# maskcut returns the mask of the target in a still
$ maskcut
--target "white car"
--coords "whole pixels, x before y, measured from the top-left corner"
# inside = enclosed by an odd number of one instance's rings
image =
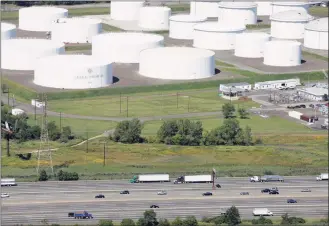
[[[10,197],[9,194],[5,193],[1,193],[1,198],[6,198]]]
[[[165,191],[161,191],[156,194],[158,195],[167,195],[167,192]]]

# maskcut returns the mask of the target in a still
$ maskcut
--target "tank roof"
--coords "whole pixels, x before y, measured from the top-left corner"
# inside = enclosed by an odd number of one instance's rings
[[[295,10],[290,10],[286,11],[283,11],[270,16],[270,20],[280,21],[287,22],[306,22],[314,19],[314,17],[308,14],[301,11]]]
[[[238,8],[236,9],[243,8],[252,8],[257,7],[257,3],[251,2],[219,2],[218,5],[221,8]]]
[[[322,18],[315,20],[311,21],[307,24],[305,25],[305,29],[308,30],[319,31],[328,32],[328,17],[324,18]]]

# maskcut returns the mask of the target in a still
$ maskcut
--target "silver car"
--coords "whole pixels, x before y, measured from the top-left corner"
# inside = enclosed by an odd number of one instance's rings
[[[158,192],[157,195],[167,195],[167,192],[163,190],[163,191]]]

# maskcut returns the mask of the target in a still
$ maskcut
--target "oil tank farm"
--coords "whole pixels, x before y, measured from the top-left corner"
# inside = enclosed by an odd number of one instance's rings
[[[266,43],[265,45],[264,52],[264,65],[283,67],[297,66],[301,64],[302,57],[301,54],[301,43],[296,41],[286,40],[274,40],[276,41],[271,41]]]
[[[328,50],[328,17],[324,18],[322,18],[315,20],[314,20],[305,25],[304,44],[305,47],[313,49]]]
[[[304,38],[305,26],[308,22],[314,19],[315,18],[306,13],[300,11],[292,10],[290,11],[286,11],[275,14],[274,14],[270,17],[271,23],[271,36],[275,38],[282,39],[300,39]]]
[[[235,41],[236,35],[241,33],[245,31],[247,27],[243,24],[241,24],[222,22],[206,22],[194,26],[193,45],[194,47],[198,48],[214,50],[230,50],[234,49],[235,45]]]
[[[131,1],[111,1],[111,6],[110,4],[111,10],[111,14],[110,12],[111,19],[115,20],[124,21],[138,21],[140,12],[140,9],[144,6],[144,2],[142,1],[137,2]]]
[[[51,56],[42,58],[38,60],[34,72],[34,83],[41,86],[54,88],[67,89],[79,89],[96,88],[105,87],[113,83],[112,70],[112,62],[101,60],[92,56],[88,55],[58,55],[56,56]]]
[[[241,23],[246,25],[251,24],[257,24],[257,4],[253,2],[221,2],[217,5],[219,6],[218,15],[218,21],[224,21],[229,22],[233,21],[237,23]]]
[[[51,30],[51,26],[53,22],[61,18],[65,18],[68,17],[68,10],[66,9],[54,7],[46,7],[32,6],[34,7],[23,8],[19,9],[19,29],[30,31],[49,31]]]
[[[200,23],[206,22],[207,18],[203,17],[191,15],[174,15],[169,18],[170,24],[169,33],[169,37],[175,39],[189,40],[193,40],[194,26]]]
[[[212,77],[215,73],[215,54],[213,51],[201,49],[186,47],[163,47],[165,48],[148,49],[141,52],[140,56],[139,73],[144,76],[154,78],[160,79],[179,80],[189,80],[207,78]]]
[[[191,1],[190,4],[190,14],[196,16],[210,18],[217,18],[218,16],[218,5],[219,1],[217,2],[196,1],[195,1]]]
[[[1,40],[11,39],[16,37],[16,25],[8,23],[1,22]]]
[[[236,34],[235,50],[234,54],[238,57],[251,58],[262,58],[264,53],[265,43],[266,43],[271,40],[271,36],[268,34],[264,32],[250,32],[246,33]]]
[[[91,43],[93,36],[102,33],[102,22],[100,19],[80,18],[62,18],[64,19],[59,19],[53,22],[51,29],[51,40],[67,43]]]
[[[1,40],[1,65],[2,69],[15,70],[34,70],[37,59],[43,57],[61,54],[65,52],[65,45],[59,42],[55,42],[51,40],[43,39],[11,39],[7,40]]]
[[[260,16],[268,16],[272,14],[272,2],[270,1],[258,1],[254,2],[257,4],[257,15]]]
[[[107,33],[94,36],[92,40],[92,55],[104,58],[112,61],[116,63],[139,63],[139,55],[142,50],[152,48],[163,47],[164,43],[164,37],[160,35],[155,34],[151,34],[136,32],[114,32],[112,33]]]
[[[171,15],[171,9],[168,7],[150,7],[146,6],[141,8],[140,11],[138,26],[142,28],[157,30],[168,30],[169,28],[169,19]]]
[[[272,14],[276,14],[280,12],[288,11],[292,10],[299,11],[304,13],[308,13],[310,4],[306,1],[273,1],[272,4]]]

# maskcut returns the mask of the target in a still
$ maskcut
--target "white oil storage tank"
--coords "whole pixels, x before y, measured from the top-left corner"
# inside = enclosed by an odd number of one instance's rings
[[[262,58],[264,53],[265,43],[269,41],[271,39],[270,35],[264,32],[250,32],[246,33],[236,34],[235,50],[234,54],[238,57],[251,58]]]
[[[304,36],[305,29],[305,25],[310,21],[314,19],[315,18],[306,13],[300,11],[292,10],[290,11],[286,11],[271,15],[270,19],[271,21],[271,36],[275,38],[282,39],[302,39]]]
[[[171,15],[171,8],[167,7],[150,7],[146,6],[141,8],[139,18],[138,26],[142,28],[157,30],[168,30],[169,28],[169,18]]]
[[[260,16],[268,16],[272,14],[272,2],[270,1],[258,1],[254,2],[257,4],[257,15]]]
[[[296,41],[286,40],[274,40],[276,41],[272,41],[265,43],[264,54],[264,65],[283,67],[297,66],[301,64],[302,57],[301,54],[301,43]]]
[[[19,9],[19,29],[31,31],[49,31],[51,30],[51,26],[53,22],[61,18],[65,18],[68,17],[68,10],[66,9],[54,7],[44,7],[35,6],[31,7],[23,8]]]
[[[144,2],[142,1],[135,1],[137,2],[131,1],[111,1],[110,7],[111,11],[110,15],[112,20],[127,21],[138,21],[140,12],[140,9],[144,6]]]
[[[1,40],[1,68],[11,70],[34,70],[36,62],[39,58],[49,56],[61,54],[65,52],[65,45],[59,42],[55,42],[51,40],[43,39],[11,39],[7,40]]]
[[[275,14],[281,12],[293,10],[300,11],[304,13],[308,13],[310,4],[308,1],[273,1],[272,4],[272,14]]]
[[[174,15],[169,18],[170,24],[169,33],[169,37],[175,39],[189,40],[193,40],[194,26],[200,23],[204,23],[207,19],[206,17],[202,17],[191,15]]]
[[[114,32],[112,33],[107,33],[94,36],[92,40],[92,55],[98,56],[112,61],[116,63],[139,63],[139,55],[142,50],[152,48],[163,47],[164,43],[164,37],[160,35],[154,34],[150,34],[138,32]]]
[[[215,73],[215,54],[213,51],[201,49],[186,47],[163,47],[165,48],[148,49],[141,52],[140,56],[139,73],[144,76],[154,78],[160,79],[181,80],[187,80],[207,78],[212,77]]]
[[[305,47],[313,49],[328,50],[328,17],[324,18],[322,18],[315,20],[314,20],[305,25],[304,44]]]
[[[79,89],[96,88],[105,87],[112,84],[113,80],[112,71],[112,63],[106,60],[102,60],[93,56],[87,55],[58,55],[56,56],[51,56],[42,58],[37,61],[37,65],[34,71],[34,83],[41,86],[54,88],[67,89]]]
[[[8,23],[1,22],[1,40],[10,39],[15,38],[16,36],[16,25]]]
[[[51,29],[51,40],[67,43],[91,43],[93,36],[102,33],[102,22],[100,19],[80,18],[63,18],[53,22]]]
[[[243,24],[239,24],[222,22],[206,22],[194,26],[193,45],[194,47],[198,48],[214,50],[230,50],[234,49],[235,45],[235,39],[236,35],[241,33],[245,31],[247,27]]]
[[[237,23],[241,23],[246,25],[253,24],[257,24],[257,4],[253,2],[221,2],[217,5],[219,6],[218,11],[218,21],[222,21],[229,22],[233,21]]]
[[[196,16],[210,18],[217,18],[218,16],[218,5],[219,1],[217,2],[198,1],[191,1],[190,4],[190,14]]]

